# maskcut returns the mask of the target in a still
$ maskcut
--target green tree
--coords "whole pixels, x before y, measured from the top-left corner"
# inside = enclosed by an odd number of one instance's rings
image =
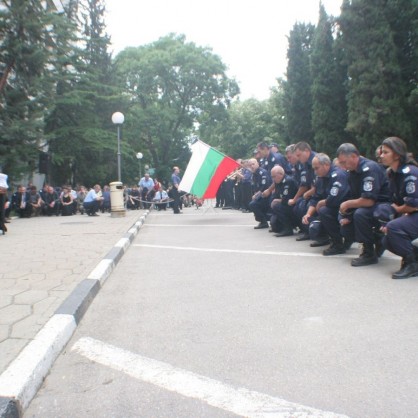
[[[339,21],[343,35],[342,38],[348,70],[348,117],[347,130],[355,136],[362,151],[369,155],[373,155],[375,147],[380,144],[383,138],[393,135],[400,136],[408,140],[411,135],[411,127],[406,110],[406,95],[405,86],[402,82],[401,68],[398,57],[399,52],[394,41],[394,34],[387,18],[385,8],[387,4],[387,0],[345,0],[342,7],[342,11]]]
[[[112,68],[111,57],[108,51],[110,40],[106,32],[104,19],[105,9],[103,0],[86,0],[78,3],[79,9],[68,9],[66,18],[70,23],[66,29],[60,33],[56,47],[63,50],[57,57],[55,68],[57,83],[54,105],[47,119],[46,131],[48,136],[49,150],[52,163],[51,170],[52,181],[57,184],[68,183],[82,183],[89,186],[97,182],[106,183],[117,178],[116,171],[116,136],[111,121],[111,113],[119,109],[121,101],[116,92],[112,78]],[[59,58],[63,56],[67,58],[63,61]],[[80,26],[75,26],[78,21]]]
[[[125,133],[132,149],[144,153],[144,161],[148,159],[157,170],[160,177],[166,177],[174,163],[183,165],[187,162],[189,137],[195,133],[198,126],[206,126],[215,123],[226,116],[226,110],[232,99],[239,91],[236,82],[225,75],[226,68],[219,57],[208,48],[199,47],[192,43],[187,43],[184,36],[171,34],[151,44],[135,48],[128,48],[118,54],[115,60],[115,66],[120,86],[126,93],[129,105],[126,111]]]
[[[402,83],[405,88],[405,93],[407,101],[406,107],[407,115],[412,127],[412,134],[409,141],[409,146],[414,152],[418,152],[418,144],[413,139],[418,137],[418,119],[416,116],[418,113],[418,0],[388,0],[385,10],[385,14],[393,32],[393,37],[397,50],[397,56],[401,70]]]
[[[320,4],[319,21],[314,34],[312,45],[312,50],[310,58],[312,82],[312,127],[314,134],[314,142],[317,150],[328,154],[333,157],[338,146],[343,143],[346,136],[344,130],[347,120],[344,84],[339,76],[332,32],[331,22],[326,13],[324,6]]]
[[[47,67],[52,53],[51,45],[53,41],[49,28],[57,18],[54,11],[34,0],[23,0],[5,1],[1,0],[0,5],[0,149],[0,156],[4,170],[12,177],[20,179],[23,174],[33,171],[36,167],[38,159],[39,147],[43,138],[43,121],[44,109],[49,103],[52,86]]]
[[[314,26],[309,24],[300,23],[296,23],[290,33],[289,38],[289,45],[287,55],[288,60],[287,73],[286,75],[287,79],[284,85],[284,101],[286,112],[287,135],[289,142],[296,142],[302,140],[312,142],[313,136],[311,119],[312,115],[312,98],[311,94],[312,82],[310,70],[310,57],[312,46],[312,40],[314,32]]]

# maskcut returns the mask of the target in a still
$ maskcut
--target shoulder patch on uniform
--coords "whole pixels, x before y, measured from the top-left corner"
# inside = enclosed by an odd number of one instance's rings
[[[417,177],[412,175],[410,176],[408,176],[405,180],[405,182],[412,181],[416,181],[417,179]]]
[[[342,187],[342,184],[341,183],[337,181],[338,182],[334,182],[333,185],[334,186],[338,187]]]
[[[367,181],[365,182],[364,182],[363,186],[363,190],[367,192],[372,191],[373,189],[373,183],[371,181]]]
[[[338,195],[339,189],[338,187],[332,187],[330,191],[331,196],[335,196],[334,197]]]
[[[409,194],[414,194],[416,189],[415,184],[415,182],[413,181],[411,181],[406,184],[406,192]]]

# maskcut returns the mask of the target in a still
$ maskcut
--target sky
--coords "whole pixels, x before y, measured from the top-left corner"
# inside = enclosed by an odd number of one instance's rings
[[[106,14],[107,33],[111,36],[113,54],[115,55],[126,47],[149,44],[170,33],[184,34],[187,42],[193,42],[199,46],[211,48],[214,53],[220,56],[222,61],[228,68],[228,76],[236,79],[241,89],[240,99],[254,98],[262,101],[269,97],[271,87],[276,85],[276,79],[285,75],[287,63],[287,37],[295,22],[309,22],[317,25],[319,13],[319,0],[157,0],[106,0]],[[342,0],[321,0],[327,13],[335,16],[339,15]]]

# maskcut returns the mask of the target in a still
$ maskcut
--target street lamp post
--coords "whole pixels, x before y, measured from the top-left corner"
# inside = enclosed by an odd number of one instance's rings
[[[142,176],[141,171],[141,159],[143,158],[143,154],[140,152],[139,151],[136,155],[137,160],[138,158],[139,164],[139,181],[140,181]]]
[[[118,181],[121,182],[121,157],[120,136],[120,128],[124,121],[124,115],[120,112],[114,112],[112,116],[112,121],[116,126],[117,124],[117,137],[118,141],[117,146],[118,144],[117,151],[118,173]]]

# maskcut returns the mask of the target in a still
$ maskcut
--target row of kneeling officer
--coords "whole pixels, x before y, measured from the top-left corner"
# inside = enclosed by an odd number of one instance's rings
[[[355,241],[362,244],[362,250],[359,256],[350,261],[352,266],[357,267],[375,264],[386,249],[403,258],[400,270],[392,274],[392,278],[399,279],[418,276],[418,251],[412,242],[418,238],[418,165],[408,152],[405,142],[398,137],[389,137],[384,140],[378,149],[378,162],[362,157],[357,147],[349,143],[341,144],[336,153],[336,158],[332,161],[328,155],[314,152],[306,142],[301,142],[293,146],[292,153],[297,156],[293,164],[293,174],[288,174],[282,165],[275,165],[269,171],[261,167],[257,159],[251,159],[249,166],[253,176],[253,196],[249,207],[258,222],[254,229],[268,229],[278,237],[294,235],[295,228],[299,230],[298,241],[312,240],[310,246],[315,247],[330,245],[322,252],[326,257],[345,253]]]

